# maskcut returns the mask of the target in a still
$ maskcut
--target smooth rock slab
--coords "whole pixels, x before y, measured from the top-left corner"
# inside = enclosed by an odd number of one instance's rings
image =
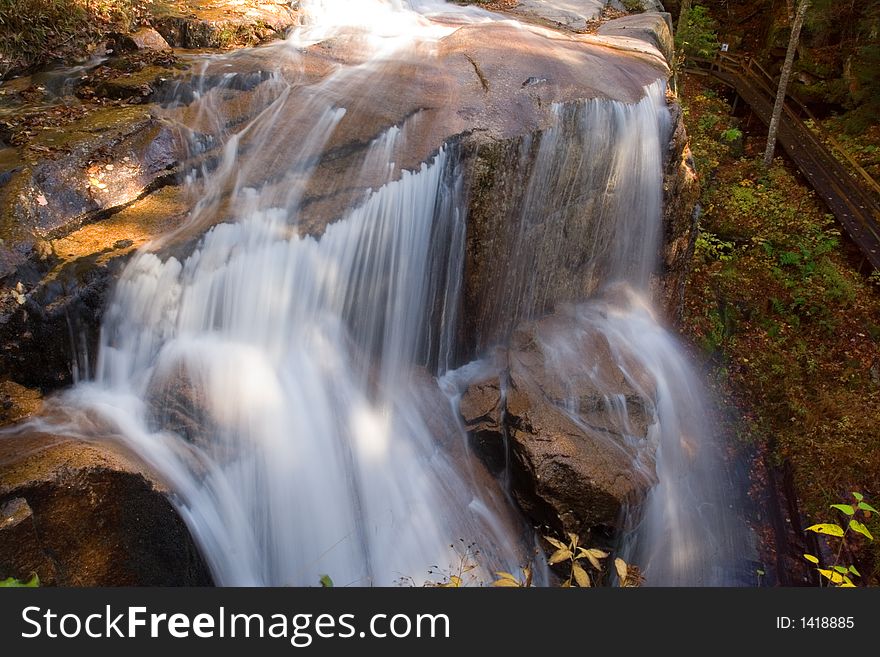
[[[598,18],[605,4],[602,0],[521,0],[511,12],[518,16],[529,19],[536,19],[540,22],[575,31],[584,30],[587,26],[589,21]]]

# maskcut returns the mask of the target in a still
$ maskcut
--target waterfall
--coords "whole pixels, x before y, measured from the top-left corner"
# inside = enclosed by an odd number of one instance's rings
[[[499,233],[493,246],[502,265],[486,271],[480,292],[480,318],[474,323],[477,342],[485,349],[495,343],[505,343],[517,325],[555,310],[567,316],[568,331],[537,336],[547,357],[545,376],[571,392],[559,404],[574,422],[582,425],[576,381],[604,394],[604,405],[635,456],[635,471],[655,482],[644,505],[626,509],[621,522],[625,530],[620,553],[644,572],[648,585],[712,585],[751,584],[754,574],[743,569],[753,553],[732,466],[726,462],[702,385],[674,336],[662,324],[652,303],[651,282],[657,268],[662,236],[663,155],[671,130],[662,81],[649,85],[641,102],[630,104],[598,99],[554,106],[552,127],[519,145],[512,188],[521,190],[507,205],[509,212],[492,227]],[[605,378],[605,353],[582,353],[578,346],[586,335],[610,348],[611,362],[648,406],[650,429],[646,441],[633,435],[627,399],[616,393],[620,385]],[[456,393],[485,370],[472,364],[448,376]]]
[[[469,455],[466,436],[454,412],[453,367],[475,368],[459,362],[468,209],[467,174],[455,143],[446,145],[420,166],[404,169],[400,157],[409,138],[407,126],[390,126],[322,188],[321,201],[344,190],[345,208],[319,231],[306,224],[306,189],[321,177],[324,153],[367,97],[346,104],[341,88],[382,89],[383,63],[419,35],[419,48],[464,23],[493,20],[488,12],[436,2],[314,0],[302,3],[304,23],[288,42],[275,49],[295,69],[297,48],[356,30],[368,43],[353,65],[339,64],[318,84],[273,72],[252,99],[263,110],[243,128],[226,129],[212,110],[224,84],[195,82],[191,131],[225,141],[216,161],[193,173],[189,185],[201,200],[177,240],[162,240],[136,254],[122,274],[104,318],[96,376],[65,394],[59,403],[100,421],[163,477],[219,585],[315,585],[325,572],[339,585],[389,585],[402,578],[422,582],[431,566],[454,570],[463,557],[457,544],[475,542],[480,552],[474,578],[491,579],[494,569],[515,572],[533,557],[534,538],[503,491]],[[485,284],[495,292],[484,310],[494,323],[481,347],[504,339],[516,324],[574,300],[579,326],[604,334],[614,349],[635,355],[656,383],[654,422],[641,458],[655,457],[657,482],[644,510],[628,516],[624,552],[656,584],[728,584],[711,573],[735,558],[732,523],[717,474],[722,468],[697,382],[675,341],[654,318],[648,299],[661,234],[663,149],[669,129],[663,82],[656,82],[636,104],[597,99],[553,106],[551,126],[521,143],[522,185],[500,266]],[[550,348],[564,353],[564,335]],[[268,161],[278,176],[265,180]],[[194,137],[193,155],[205,149]]]

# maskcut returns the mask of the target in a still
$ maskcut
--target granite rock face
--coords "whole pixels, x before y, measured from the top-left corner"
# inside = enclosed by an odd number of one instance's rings
[[[459,411],[474,447],[492,469],[509,466],[513,496],[533,522],[556,530],[584,535],[595,529],[614,529],[625,505],[639,505],[654,482],[652,453],[645,446],[654,417],[653,385],[648,374],[637,369],[634,359],[624,364],[610,348],[606,337],[581,325],[574,314],[562,312],[517,327],[507,348],[495,355],[498,375],[473,382],[461,396]],[[633,386],[632,376],[639,378],[639,386]]]

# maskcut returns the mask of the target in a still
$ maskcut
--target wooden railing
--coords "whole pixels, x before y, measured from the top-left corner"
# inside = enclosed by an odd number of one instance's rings
[[[746,56],[739,56],[726,53],[719,53],[714,59],[692,57],[688,58],[687,63],[693,63],[698,69],[722,71],[726,69],[744,74],[771,99],[775,99],[779,83],[756,59]],[[880,196],[880,184],[862,167],[833,135],[823,128],[820,122],[808,107],[790,93],[786,93],[786,103],[783,110],[792,118],[803,124],[802,115],[811,120],[812,126],[804,124],[805,128],[822,139],[820,144],[823,148],[829,143],[838,154],[849,166],[852,172],[864,182],[872,192]],[[792,109],[792,105],[796,106],[801,116]]]
[[[852,158],[835,138],[824,130],[807,107],[791,95],[787,95],[779,137],[780,143],[820,197],[827,205],[874,269],[880,270],[880,184]],[[771,75],[754,59],[722,53],[712,59],[690,58],[686,68],[688,72],[712,76],[736,90],[738,94],[764,122],[769,124],[778,85]],[[813,126],[806,125],[803,117],[813,120]]]

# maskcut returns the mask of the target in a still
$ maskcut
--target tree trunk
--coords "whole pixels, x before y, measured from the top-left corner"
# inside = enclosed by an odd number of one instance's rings
[[[772,162],[777,136],[781,114],[783,109],[787,88],[799,39],[800,32],[804,21],[805,16],[810,4],[810,0],[800,0],[792,27],[785,60],[782,69],[774,106],[769,125],[768,138],[763,162],[765,167],[769,167]]]

